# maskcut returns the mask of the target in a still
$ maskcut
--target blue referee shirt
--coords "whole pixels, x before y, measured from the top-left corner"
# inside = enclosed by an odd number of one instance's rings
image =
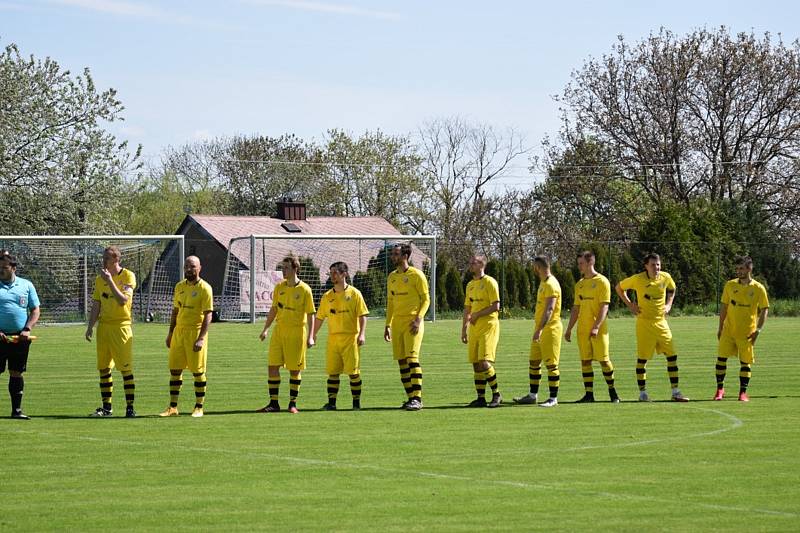
[[[16,333],[22,330],[27,321],[28,315],[28,311],[40,306],[40,302],[36,291],[32,283],[26,279],[15,276],[13,281],[9,283],[0,282],[0,331],[7,333]]]

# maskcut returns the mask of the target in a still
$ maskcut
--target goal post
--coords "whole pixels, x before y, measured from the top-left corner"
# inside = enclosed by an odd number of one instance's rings
[[[436,240],[435,236],[405,235],[295,235],[252,235],[232,238],[229,243],[220,304],[220,316],[222,320],[255,322],[258,316],[266,316],[271,306],[272,289],[283,278],[278,266],[285,256],[293,253],[300,261],[299,277],[311,287],[315,303],[319,304],[322,294],[331,287],[329,277],[329,266],[338,260],[348,264],[351,284],[361,291],[373,317],[386,316],[386,277],[394,269],[388,251],[395,244],[407,243],[412,245],[411,264],[424,272],[429,284],[431,304],[425,319],[433,321],[436,317]]]
[[[18,259],[17,274],[32,281],[40,298],[41,319],[42,323],[76,323],[85,322],[91,309],[91,299],[96,275],[102,267],[103,250],[112,245],[119,247],[122,255],[121,266],[133,272],[137,279],[132,311],[135,320],[162,322],[168,322],[171,317],[173,286],[183,278],[183,264],[185,252],[183,235],[89,235],[85,236],[0,236],[0,247],[8,250]]]

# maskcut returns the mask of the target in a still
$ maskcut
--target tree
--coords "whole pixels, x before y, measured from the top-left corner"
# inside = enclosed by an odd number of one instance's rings
[[[102,123],[122,120],[123,107],[113,89],[98,92],[88,69],[75,76],[63,69],[52,59],[37,60],[32,56],[24,58],[16,46],[11,43],[0,54],[0,191],[3,195],[5,207],[0,215],[0,222],[7,233],[113,233],[124,229],[116,214],[124,200],[120,192],[124,177],[139,168],[140,147],[131,154],[126,143],[120,143],[102,127]]]

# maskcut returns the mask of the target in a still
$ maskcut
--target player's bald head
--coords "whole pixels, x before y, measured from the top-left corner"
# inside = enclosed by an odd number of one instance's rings
[[[190,264],[199,268],[201,265],[200,259],[196,256],[193,255],[186,257],[184,264],[186,266],[190,265]]]

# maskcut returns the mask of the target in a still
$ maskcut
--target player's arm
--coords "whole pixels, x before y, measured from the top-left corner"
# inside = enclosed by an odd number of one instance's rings
[[[168,334],[166,340],[166,344],[167,348],[170,348],[173,333],[176,326],[179,309],[177,307],[173,307],[170,322]]]
[[[320,317],[319,315],[315,315],[315,319],[312,327],[310,324],[310,333],[309,338],[311,342],[315,342],[318,333],[324,323],[325,319]]]
[[[312,312],[307,314],[308,333],[307,342],[307,347],[311,348],[315,345],[315,341],[314,334],[316,323],[316,318],[315,313]]]
[[[213,314],[212,310],[204,310],[204,315],[199,334],[195,342],[193,347],[193,351],[198,352],[201,350],[205,341],[212,318]]]
[[[394,296],[387,282],[387,295],[386,316],[384,332],[384,339],[387,343],[391,341],[391,322],[393,317],[394,311]]]
[[[580,305],[573,305],[571,310],[570,317],[567,327],[564,334],[564,337],[567,342],[571,342],[571,331],[578,319],[580,309]]]
[[[419,277],[418,290],[420,296],[420,300],[418,313],[411,325],[411,333],[414,334],[418,333],[421,324],[430,306],[430,295],[427,280],[422,276]]]
[[[768,308],[762,308],[759,310],[759,314],[756,328],[748,337],[751,341],[754,345],[766,321],[768,313]]]
[[[621,282],[615,286],[615,291],[621,300],[629,309],[634,315],[639,315],[639,309],[637,303],[632,301],[629,297],[626,289],[623,289]]]
[[[359,334],[358,332],[357,342],[359,346],[363,345],[365,343],[365,339],[367,319],[367,315],[362,315],[358,317]]]
[[[675,296],[676,292],[673,288],[672,290],[667,290],[666,293],[664,312],[665,316],[669,314],[671,310]]]
[[[277,305],[275,305],[275,294],[273,290],[272,297],[272,301],[273,303],[267,316],[265,322],[263,329],[259,336],[260,340],[263,341],[266,337],[268,328],[269,328],[275,319],[277,315]]]
[[[471,306],[465,306],[463,311],[462,324],[462,328],[461,337],[462,343],[467,344],[467,329],[471,319]]]
[[[106,269],[102,269],[100,275],[106,282],[108,286],[111,291],[114,298],[119,304],[119,305],[124,306],[128,302],[129,298],[129,294],[123,291],[118,287],[116,285],[110,272]]]
[[[541,334],[544,328],[551,318],[554,311],[556,300],[556,296],[552,296],[545,299],[545,308],[541,319],[539,324],[538,324],[533,336],[533,340],[537,342],[540,340]]]
[[[100,311],[101,303],[96,300],[92,300],[92,306],[89,317],[85,337],[87,341],[91,341],[94,327],[98,319]]]
[[[495,312],[499,311],[500,307],[500,303],[498,299],[477,312],[471,314],[470,322],[474,325],[479,318],[486,316]]]
[[[591,337],[596,337],[599,333],[599,329],[603,322],[607,318],[610,302],[603,302],[600,306],[598,316],[592,326],[590,334]]]
[[[32,328],[36,325],[40,316],[40,306],[35,307],[31,308],[25,325],[22,330],[19,334],[19,336],[26,339],[30,336]]]
[[[728,304],[725,303],[721,303],[719,317],[719,323],[717,335],[717,338],[720,339],[722,334],[724,323],[727,316]]]

